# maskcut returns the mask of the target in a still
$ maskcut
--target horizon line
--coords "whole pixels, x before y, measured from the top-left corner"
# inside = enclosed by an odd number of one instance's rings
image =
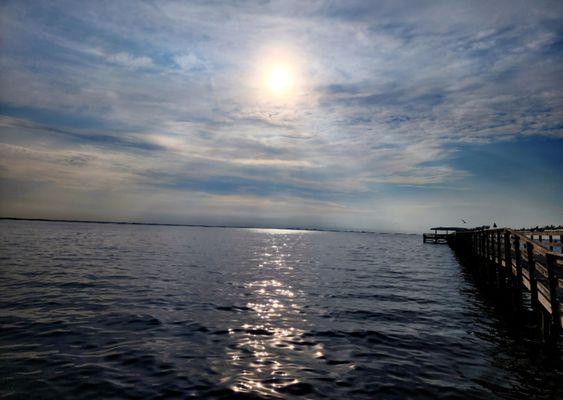
[[[268,229],[313,231],[326,232],[349,233],[382,234],[396,234],[419,235],[422,233],[392,232],[379,232],[367,230],[359,230],[335,228],[292,227],[271,227],[244,225],[221,225],[199,224],[177,223],[146,222],[128,221],[87,220],[71,219],[34,218],[20,217],[0,217],[0,220],[27,221],[48,222],[80,223],[101,224],[132,225],[161,226],[184,227],[220,228],[243,229]]]

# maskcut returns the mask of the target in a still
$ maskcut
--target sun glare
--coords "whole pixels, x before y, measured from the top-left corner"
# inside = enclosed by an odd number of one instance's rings
[[[256,90],[256,99],[263,104],[276,105],[284,104],[285,105],[293,104],[299,100],[303,94],[304,78],[303,74],[304,56],[301,52],[287,45],[279,45],[269,44],[256,52],[256,57],[252,62],[254,68],[249,70],[248,81],[252,87]]]
[[[271,91],[277,94],[283,94],[287,92],[290,88],[292,83],[292,79],[291,74],[289,70],[286,66],[280,65],[274,67],[269,73],[267,80],[267,84]]]

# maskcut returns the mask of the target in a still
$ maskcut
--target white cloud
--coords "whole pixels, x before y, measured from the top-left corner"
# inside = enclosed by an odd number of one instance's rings
[[[150,67],[154,65],[152,59],[146,56],[136,57],[128,53],[124,52],[118,52],[120,53],[111,54],[106,56],[107,61],[124,67],[133,69]]]
[[[242,182],[232,191],[265,188],[269,182],[276,184],[261,197],[285,196],[284,201],[300,204],[314,192],[325,201],[330,199],[346,208],[351,198],[360,197],[372,202],[384,185],[416,186],[422,188],[452,187],[468,176],[466,172],[451,165],[452,147],[465,143],[487,143],[534,135],[563,137],[560,60],[551,47],[560,37],[556,28],[563,19],[560,3],[539,2],[524,6],[510,3],[414,3],[408,8],[384,1],[377,7],[361,2],[274,2],[258,6],[248,3],[237,5],[186,4],[174,2],[139,3],[132,13],[130,3],[115,1],[103,9],[87,2],[79,7],[52,5],[52,9],[38,7],[37,15],[28,12],[26,3],[13,3],[3,8],[3,46],[0,52],[0,101],[8,106],[31,110],[27,117],[32,123],[37,109],[52,121],[30,131],[20,123],[1,127],[5,142],[35,151],[41,141],[50,151],[26,155],[30,164],[15,163],[11,173],[35,166],[59,186],[82,170],[78,182],[91,172],[94,182],[102,182],[104,174],[131,190],[150,190],[152,172],[171,186],[185,184],[184,192],[207,191],[223,197],[202,183]],[[264,48],[281,44],[297,50],[304,85],[296,97],[284,102],[261,101],[261,88],[250,84]],[[88,142],[50,131],[48,127],[75,126],[78,133],[108,139]],[[55,161],[51,153],[61,147],[74,156],[69,163]],[[51,12],[77,24],[47,24]],[[114,158],[104,166],[95,155],[105,155],[110,148]],[[20,44],[37,43],[33,54]],[[160,150],[148,154],[140,152],[152,146]]]
[[[208,64],[199,57],[193,53],[187,53],[179,55],[174,57],[175,63],[182,69],[187,71],[196,70],[204,70],[208,69]]]

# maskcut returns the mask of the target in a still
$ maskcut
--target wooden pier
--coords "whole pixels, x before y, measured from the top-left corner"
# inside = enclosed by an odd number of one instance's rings
[[[435,232],[431,233],[423,233],[423,243],[446,244],[448,235],[453,232],[458,232],[467,230],[466,228],[454,227],[435,227],[430,229]]]
[[[558,338],[563,326],[563,250],[562,246],[563,231],[536,232],[518,231],[506,228],[498,229],[472,230],[447,234],[447,242],[456,253],[486,285],[494,287],[496,292],[506,297],[515,311],[522,311],[526,305],[523,299],[527,298],[532,311],[538,318],[538,324],[545,338],[552,339]]]

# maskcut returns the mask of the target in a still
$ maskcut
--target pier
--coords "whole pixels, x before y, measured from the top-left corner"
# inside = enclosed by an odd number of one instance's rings
[[[435,227],[429,229],[435,232],[431,233],[423,233],[423,243],[446,244],[447,240],[449,234],[455,232],[459,232],[467,230],[466,228],[456,227]]]
[[[539,328],[546,339],[557,340],[563,324],[563,249],[562,245],[563,231],[532,232],[528,231],[518,231],[506,228],[498,229],[483,229],[460,231],[447,235],[447,243],[478,278],[506,299],[515,312],[523,312],[528,306],[537,318]]]

